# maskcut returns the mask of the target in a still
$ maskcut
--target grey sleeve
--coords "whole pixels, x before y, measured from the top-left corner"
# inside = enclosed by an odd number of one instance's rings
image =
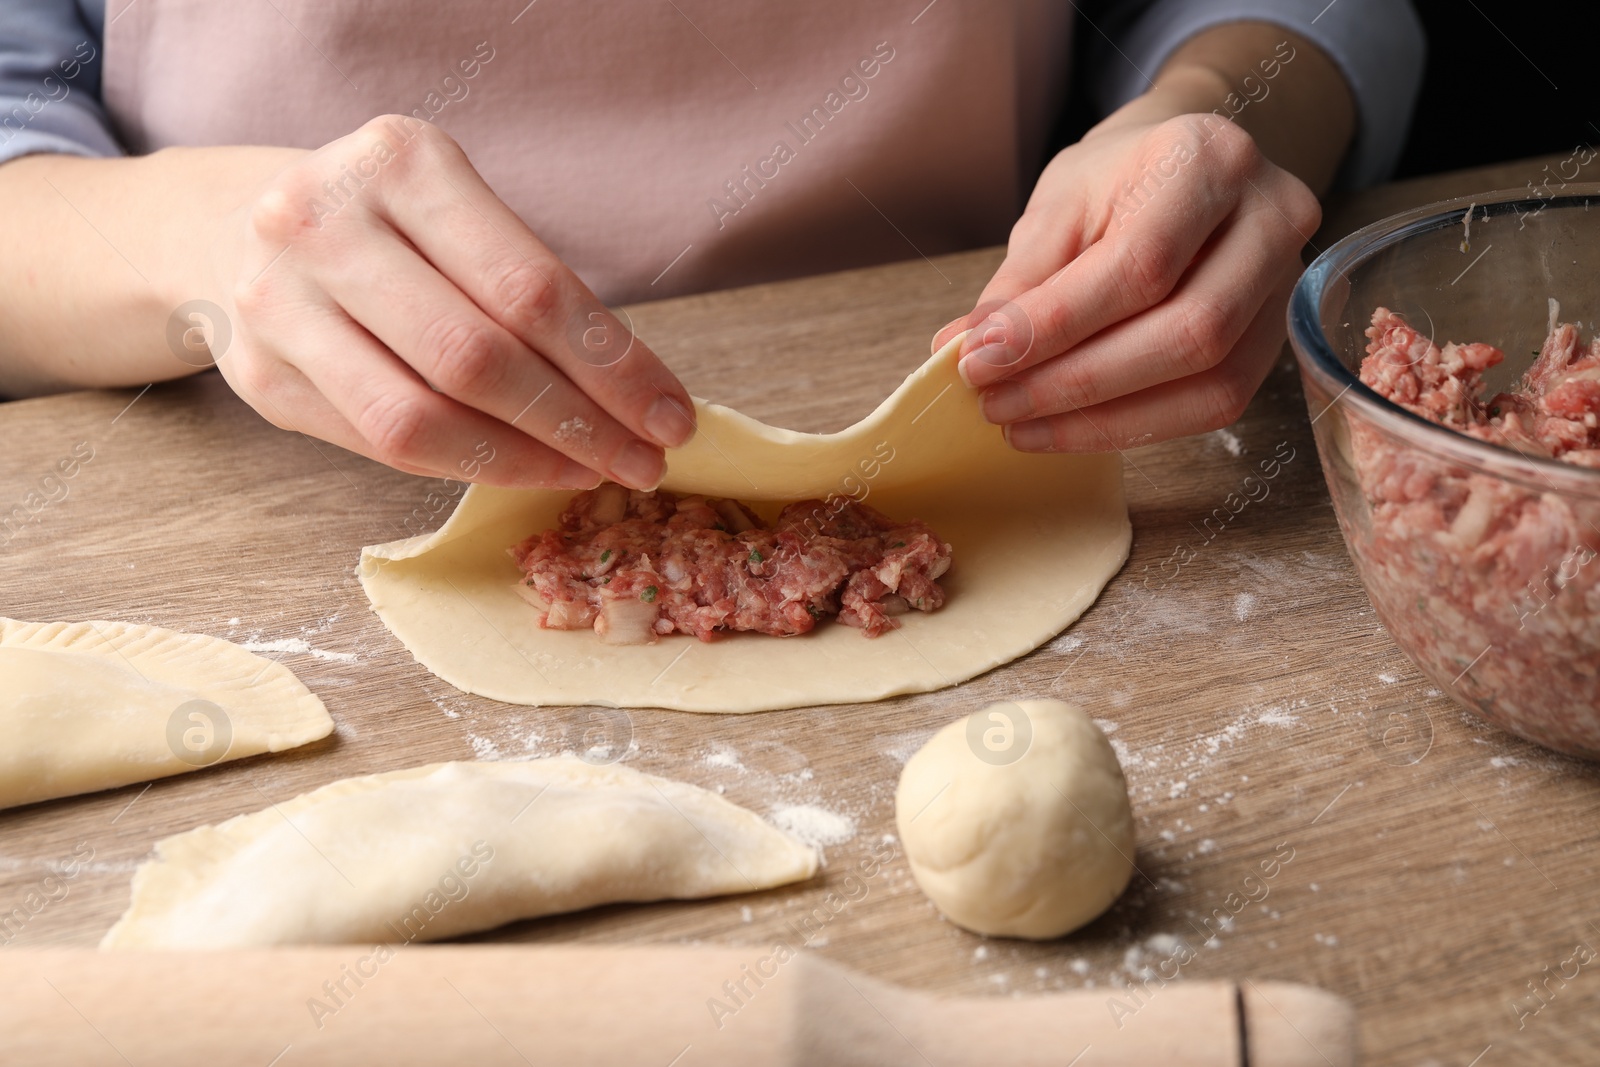
[[[1124,5],[1141,9],[1134,18],[1109,19],[1103,44],[1094,54],[1091,73],[1099,106],[1108,113],[1147,89],[1155,73],[1186,40],[1212,26],[1239,21],[1262,21],[1289,29],[1320,47],[1341,70],[1355,97],[1358,114],[1357,135],[1338,176],[1338,185],[1358,188],[1383,180],[1391,173],[1401,153],[1422,80],[1427,47],[1422,26],[1409,0],[1160,0]]]
[[[125,154],[113,133],[100,97],[103,2],[68,0],[3,0],[0,4],[0,163],[33,153],[49,152],[93,156],[109,156]]]

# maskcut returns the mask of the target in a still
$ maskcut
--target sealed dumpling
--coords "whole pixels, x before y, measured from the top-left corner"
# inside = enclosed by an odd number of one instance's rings
[[[399,943],[455,936],[519,920],[616,902],[695,898],[760,890],[809,878],[817,870],[817,854],[749,811],[703,789],[616,766],[598,767],[569,757],[518,763],[445,763],[339,781],[267,809],[164,839],[134,877],[131,906],[102,941],[102,948],[216,948],[308,943]]]
[[[7,741],[0,748],[0,808],[115,787],[177,774],[218,762],[296,747],[329,735],[334,725],[323,703],[286,668],[219,638],[121,622],[32,623],[0,618],[0,728]]]

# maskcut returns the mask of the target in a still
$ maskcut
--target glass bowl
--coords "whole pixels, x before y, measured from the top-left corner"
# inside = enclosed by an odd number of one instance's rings
[[[1358,379],[1374,308],[1389,307],[1438,344],[1485,342],[1506,352],[1505,362],[1485,375],[1488,396],[1504,389],[1531,365],[1548,332],[1554,299],[1563,322],[1581,321],[1584,341],[1595,334],[1600,316],[1600,184],[1569,184],[1553,196],[1498,191],[1429,205],[1370,225],[1333,245],[1308,267],[1293,292],[1287,316],[1321,461],[1343,536],[1375,611],[1396,641],[1424,673],[1462,705],[1513,734],[1574,756],[1600,758],[1600,470],[1520,453],[1441,427],[1385,399]]]

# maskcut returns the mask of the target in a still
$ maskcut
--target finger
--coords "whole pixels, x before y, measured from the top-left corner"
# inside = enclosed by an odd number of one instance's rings
[[[930,346],[930,352],[935,353],[944,347],[950,340],[964,329],[967,328],[965,324],[971,313],[967,316],[963,316],[953,320],[937,331],[933,337]]]
[[[232,390],[273,426],[315,439],[321,439],[352,452],[365,453],[365,444],[360,434],[298,368],[252,337],[237,336],[226,352],[216,360],[217,368]],[[302,308],[320,295],[304,274],[279,275],[250,288],[236,312],[258,327],[263,323],[280,330],[295,320],[284,313],[287,308]],[[444,472],[397,462],[395,468],[424,476],[438,476]],[[296,346],[296,352],[312,352],[319,339],[314,336],[307,339],[307,347]]]
[[[686,390],[648,347],[639,341],[488,187],[456,144],[434,127],[424,125],[400,155],[414,154],[417,179],[392,186],[381,202],[381,213],[445,276],[467,294],[486,314],[551,363],[630,431],[668,448],[683,445],[694,433],[693,405]]]
[[[1097,333],[1060,356],[985,388],[980,403],[988,421],[1005,424],[1091,407],[1117,397],[1204,372],[1221,363],[1234,348],[1265,303],[1277,298],[1286,301],[1292,276],[1299,273],[1298,237],[1284,240],[1285,228],[1252,213],[1226,223],[1176,290],[1159,305]]]
[[[509,487],[591,488],[601,481],[599,474],[496,419],[432,390],[366,331],[335,308],[304,318],[300,336],[286,335],[282,344],[295,352],[295,367],[354,432],[354,439],[334,442],[392,467],[415,473],[463,477],[463,463],[478,459],[478,482]],[[321,423],[302,430],[324,437]]]
[[[959,369],[969,384],[979,388],[1058,355],[1099,331],[1162,301],[1171,291],[1213,231],[1237,207],[1245,173],[1260,156],[1246,134],[1242,144],[1233,136],[1220,136],[1202,145],[1196,135],[1190,161],[1135,211],[1124,212],[1119,223],[1040,284],[1011,298],[1012,311],[977,326],[966,342]],[[1191,132],[1179,128],[1173,136],[1189,136]]]
[[[1011,250],[982,292],[973,310],[942,327],[933,337],[932,350],[936,352],[962,331],[975,328],[992,314],[1003,311],[1005,305],[1015,296],[1043,282],[1065,260],[1052,257],[1066,253],[1054,251],[1056,242],[1023,240],[1019,245],[1018,230],[1013,229]],[[965,344],[962,350],[970,351]]]
[[[300,370],[280,360],[260,359],[261,364],[272,364],[272,369],[244,374],[249,384],[243,384],[224,371],[235,391],[274,426],[306,436],[332,465],[334,459],[314,443],[317,438],[353,453],[372,458],[370,445]],[[500,455],[485,440],[475,444],[472,454],[449,469],[438,469],[400,461],[387,464],[401,471],[424,477],[443,477],[525,489],[530,483],[514,480],[502,481],[490,467]],[[575,472],[573,483],[563,488],[592,488],[600,479],[592,472]],[[224,357],[236,363],[235,356]]]
[[[357,451],[360,435],[297,368],[274,358],[244,352],[235,344],[216,364],[232,389],[267,421],[278,428],[330,443],[349,451]],[[439,472],[412,468],[405,472],[436,477]]]
[[[982,292],[973,310],[949,323],[935,334],[932,347],[936,352],[960,332],[974,328],[992,313],[1020,294],[1041,284],[1064,264],[1081,252],[1081,227],[1075,201],[1064,205],[1053,202],[1041,207],[1031,203],[1010,233],[1006,256]]]
[[[1084,208],[1076,197],[1066,199],[1052,198],[1038,204],[1032,203],[1013,227],[1008,240],[1007,255],[979,298],[979,306],[1009,301],[1045,282],[1084,251]]]
[[[361,259],[350,257],[319,268],[317,279],[352,318],[420,374],[423,380],[449,397],[526,432],[584,465],[634,489],[654,489],[666,471],[660,448],[635,436],[552,366],[492,319],[378,220],[373,222]],[[371,285],[368,263],[383,263],[383,288]]]
[[[1265,304],[1228,357],[1215,367],[1198,375],[1168,382],[1091,407],[1010,425],[1005,430],[1008,441],[1018,450],[1028,452],[1103,452],[1147,445],[1177,437],[1219,429],[1237,420],[1270,370],[1281,348],[1285,334],[1284,303],[1276,298]]]

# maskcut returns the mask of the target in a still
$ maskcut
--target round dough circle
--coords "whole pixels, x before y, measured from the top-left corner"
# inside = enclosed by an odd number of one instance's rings
[[[977,393],[963,383],[956,368],[962,334],[945,345],[865,419],[836,434],[814,435],[765,425],[725,407],[697,401],[697,435],[668,456],[667,490],[732,498],[755,504],[769,521],[786,502],[852,496],[891,516],[921,518],[953,546],[955,564],[942,581],[950,599],[938,612],[908,612],[895,632],[870,641],[852,627],[831,624],[790,640],[740,632],[702,643],[683,635],[641,646],[606,645],[589,630],[543,630],[536,611],[515,590],[522,576],[505,549],[537,531],[553,528],[574,493],[570,490],[517,490],[473,484],[443,528],[431,533],[364,549],[358,574],[374,610],[421,665],[461,690],[521,705],[644,707],[726,713],[869,701],[952,686],[1026,654],[1064,630],[1085,611],[1127,558],[1131,537],[1119,456],[1020,453],[982,415]]]
[[[1045,939],[1066,934],[1102,914],[1124,889],[1133,872],[1134,833],[1125,778],[1109,741],[1083,710],[1053,699],[998,703],[944,727],[905,764],[896,793],[896,823],[916,882],[948,919],[972,931],[989,935]]]

